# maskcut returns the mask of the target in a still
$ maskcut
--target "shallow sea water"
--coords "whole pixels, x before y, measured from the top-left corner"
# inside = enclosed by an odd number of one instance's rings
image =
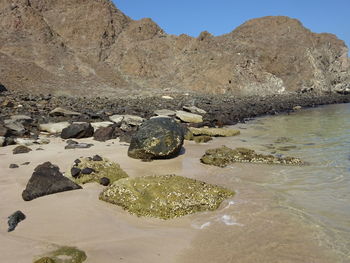
[[[183,258],[184,262],[201,262],[194,259],[204,262],[350,262],[350,104],[341,104],[303,110],[289,114],[258,118],[247,123],[234,126],[241,129],[241,135],[230,138],[217,138],[209,148],[222,145],[230,147],[245,146],[262,153],[270,153],[278,155],[300,157],[309,164],[302,167],[252,164],[236,164],[220,169],[210,167],[202,174],[201,179],[235,189],[237,193],[235,197],[225,203],[217,212],[193,216],[192,226],[200,231],[193,243],[193,247],[187,251]]]

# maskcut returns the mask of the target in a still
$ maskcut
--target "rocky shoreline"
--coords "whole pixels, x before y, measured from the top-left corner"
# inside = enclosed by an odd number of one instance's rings
[[[252,118],[264,115],[273,115],[297,110],[301,108],[313,107],[326,104],[345,103],[350,102],[350,94],[326,93],[307,92],[301,93],[292,93],[268,96],[235,97],[227,95],[179,94],[165,94],[150,96],[139,96],[114,98],[98,97],[93,98],[83,97],[75,97],[44,95],[36,95],[20,92],[11,92],[8,91],[0,93],[0,103],[1,107],[0,118],[0,126],[4,128],[6,121],[17,115],[24,116],[29,119],[20,121],[24,125],[26,130],[22,131],[18,134],[0,134],[0,136],[9,137],[37,137],[40,132],[39,126],[46,123],[69,122],[87,122],[92,123],[110,121],[110,117],[117,114],[123,115],[127,114],[134,115],[147,119],[156,115],[155,111],[164,109],[172,111],[181,110],[187,106],[195,106],[207,112],[202,114],[203,118],[199,123],[188,123],[187,126],[201,127],[206,126],[212,127],[217,126],[230,125],[240,122],[244,122]],[[69,110],[77,114],[63,114],[51,113],[58,107]],[[13,144],[13,140],[9,140],[3,144]]]

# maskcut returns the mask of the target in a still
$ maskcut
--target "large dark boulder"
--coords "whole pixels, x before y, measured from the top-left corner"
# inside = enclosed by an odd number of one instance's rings
[[[35,168],[34,172],[29,180],[25,189],[22,193],[22,197],[25,201],[29,201],[39,197],[60,192],[79,189],[83,188],[66,177],[59,171],[59,167],[54,165],[49,162],[45,162]]]
[[[77,139],[81,138],[85,138],[93,136],[94,132],[94,130],[90,123],[74,123],[72,124],[66,128],[63,129],[61,134],[61,138],[66,139],[73,138],[77,138]]]
[[[164,117],[160,117],[149,120],[142,124],[137,132],[133,135],[128,151],[128,155],[133,158],[140,159],[159,159],[175,157],[180,151],[183,144],[184,136],[184,128],[173,119]]]

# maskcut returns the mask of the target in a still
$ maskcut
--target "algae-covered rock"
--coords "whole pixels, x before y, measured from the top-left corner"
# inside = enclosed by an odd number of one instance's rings
[[[189,129],[192,133],[194,136],[205,135],[213,137],[226,137],[235,136],[240,134],[240,132],[239,130],[224,128],[209,128],[203,127],[201,128],[189,127]]]
[[[120,206],[131,213],[140,216],[154,217],[164,219],[168,219],[178,217],[197,212],[217,209],[223,200],[234,195],[233,191],[224,188],[181,176],[171,175],[166,175],[162,176],[152,176],[122,179],[115,182],[104,190],[100,195],[100,199]]]
[[[84,262],[87,258],[85,252],[73,247],[62,247],[49,253],[41,258],[34,261],[34,263],[80,263]]]
[[[278,157],[271,155],[258,154],[253,150],[245,148],[241,148],[231,149],[223,145],[221,148],[210,149],[206,151],[206,153],[202,156],[201,161],[202,163],[222,167],[224,167],[232,163],[237,162],[261,163],[268,164],[274,164],[297,165],[301,165],[305,163],[298,158],[292,157]]]
[[[79,184],[83,184],[91,182],[95,182],[99,183],[101,178],[108,178],[111,183],[122,178],[128,177],[127,173],[123,170],[121,168],[118,164],[109,160],[105,158],[98,159],[89,157],[87,158],[83,158],[77,159],[74,163],[73,167],[69,169],[66,173],[74,182]],[[90,174],[79,172],[77,175],[78,168],[82,171],[87,168],[92,170]],[[72,169],[76,167],[77,169]]]
[[[212,137],[210,136],[203,135],[199,136],[194,136],[193,139],[196,143],[205,143],[212,140]]]
[[[170,158],[178,155],[182,147],[184,138],[184,130],[182,126],[177,123],[174,119],[170,118],[163,117],[159,117],[144,122],[137,132],[133,135],[128,151],[128,156],[133,158],[146,160],[149,159],[153,159]]]

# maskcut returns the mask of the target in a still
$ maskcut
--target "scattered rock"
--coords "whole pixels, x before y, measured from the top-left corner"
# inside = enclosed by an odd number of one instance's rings
[[[9,135],[9,130],[7,128],[0,124],[0,135],[1,137],[5,137]]]
[[[95,161],[91,158],[87,158],[81,158],[74,161],[74,164],[71,170],[66,173],[68,177],[74,177],[72,173],[73,168],[80,169],[81,173],[76,177],[74,179],[72,178],[75,182],[79,184],[83,184],[87,183],[94,182],[100,183],[100,178],[108,178],[112,182],[124,178],[129,177],[121,168],[117,163],[109,161],[109,160],[103,157],[101,161]],[[83,172],[86,168],[91,169],[91,173],[85,174]]]
[[[19,211],[17,211],[8,217],[8,223],[9,229],[8,227],[8,232],[14,231],[19,222],[23,221],[26,217],[22,212],[18,210]]]
[[[95,170],[91,168],[87,167],[85,169],[84,167],[81,171],[81,174],[87,175],[92,173],[96,171]]]
[[[50,116],[56,116],[54,117],[63,116],[69,117],[74,116],[80,116],[81,114],[81,113],[69,110],[59,107],[56,108],[49,113]]]
[[[198,114],[203,115],[207,113],[206,111],[195,106],[183,106],[183,110],[189,112],[196,114]]]
[[[28,133],[28,132],[22,123],[11,119],[8,119],[4,121],[5,128],[6,127],[8,129],[11,135],[20,136],[22,136]]]
[[[140,159],[146,159],[169,158],[176,156],[180,151],[183,144],[184,136],[184,131],[181,125],[177,124],[175,120],[168,118],[154,118],[156,119],[151,119],[145,122],[133,136],[128,150],[128,155],[133,158]]]
[[[0,93],[7,91],[6,87],[2,84],[0,84]]]
[[[30,116],[24,115],[13,115],[9,118],[15,122],[18,122],[24,124],[29,124],[33,122],[33,120]]]
[[[39,130],[42,131],[47,132],[51,134],[56,134],[61,133],[63,129],[67,128],[70,124],[69,122],[59,122],[55,123],[50,123],[40,124],[39,126]]]
[[[103,158],[102,157],[98,155],[94,155],[92,158],[93,161],[103,161]]]
[[[34,261],[34,263],[80,263],[84,262],[87,258],[86,253],[74,247],[61,247]]]
[[[115,127],[111,126],[107,127],[103,127],[96,130],[94,134],[94,140],[101,141],[106,141],[108,140],[117,138],[117,134],[115,132]]]
[[[127,125],[136,126],[140,126],[143,122],[145,120],[141,117],[133,115],[124,115],[123,122],[127,124]]]
[[[25,201],[29,201],[39,197],[60,192],[81,189],[81,186],[73,182],[69,179],[67,177],[63,176],[58,167],[54,165],[49,162],[46,162],[36,167],[30,179],[29,180],[25,189],[22,193],[22,196]]]
[[[110,184],[110,180],[106,177],[102,177],[102,179],[101,177],[99,183],[104,186],[108,186]]]
[[[203,117],[201,115],[195,114],[189,112],[183,111],[176,111],[176,117],[180,119],[181,121],[191,123],[199,123],[203,122]]]
[[[255,151],[250,149],[242,148],[231,149],[223,145],[221,148],[210,149],[206,151],[206,153],[202,156],[201,161],[202,163],[222,167],[224,167],[230,164],[237,162],[261,163],[264,164],[274,164],[297,165],[303,165],[304,162],[298,158],[290,157],[278,157],[271,155],[265,155],[256,153]]]
[[[173,175],[167,175],[163,176],[153,176],[121,179],[108,186],[100,195],[101,200],[120,206],[129,212],[138,216],[157,217],[155,218],[168,219],[178,217],[202,211],[213,210],[217,209],[223,200],[234,195],[234,192],[220,187],[184,177]]]
[[[224,128],[198,128],[191,127],[187,128],[192,132],[192,134],[196,136],[201,135],[205,135],[213,137],[224,137],[235,136],[240,134],[240,132],[239,130]]]
[[[115,123],[119,124],[123,121],[124,117],[123,115],[113,115],[109,117],[110,120]]]
[[[25,138],[15,138],[14,140],[16,144],[25,146],[29,146],[33,145],[36,141],[35,139]]]
[[[72,167],[71,170],[71,176],[75,178],[76,178],[80,175],[81,171],[82,170],[76,167]]]
[[[164,95],[160,98],[168,100],[173,100],[174,98],[170,96],[166,95]]]
[[[21,145],[16,147],[13,150],[13,154],[17,154],[28,153],[31,151],[32,151],[32,149],[26,146]]]
[[[6,138],[1,136],[0,137],[0,147],[2,147],[4,145]]]
[[[162,110],[158,110],[154,111],[154,113],[155,115],[164,117],[165,116],[175,116],[176,114],[176,112],[172,110],[164,109],[160,109]]]
[[[293,109],[295,111],[303,109],[302,108],[302,106],[296,105],[298,106],[294,106]]]
[[[24,166],[29,165],[31,163],[29,162],[25,162],[20,165]]]
[[[18,168],[20,167],[16,164],[11,164],[10,163],[9,168],[14,169],[14,168]]]
[[[63,129],[61,134],[61,138],[66,139],[73,138],[77,138],[77,139],[81,138],[85,138],[93,136],[94,132],[94,130],[90,123],[74,123]]]
[[[95,131],[96,130],[100,128],[103,128],[108,127],[114,124],[114,122],[106,121],[102,122],[95,122],[91,123],[91,124]]]
[[[65,149],[82,149],[89,148],[93,146],[93,144],[85,143],[79,143],[74,141],[70,141],[65,147]]]

